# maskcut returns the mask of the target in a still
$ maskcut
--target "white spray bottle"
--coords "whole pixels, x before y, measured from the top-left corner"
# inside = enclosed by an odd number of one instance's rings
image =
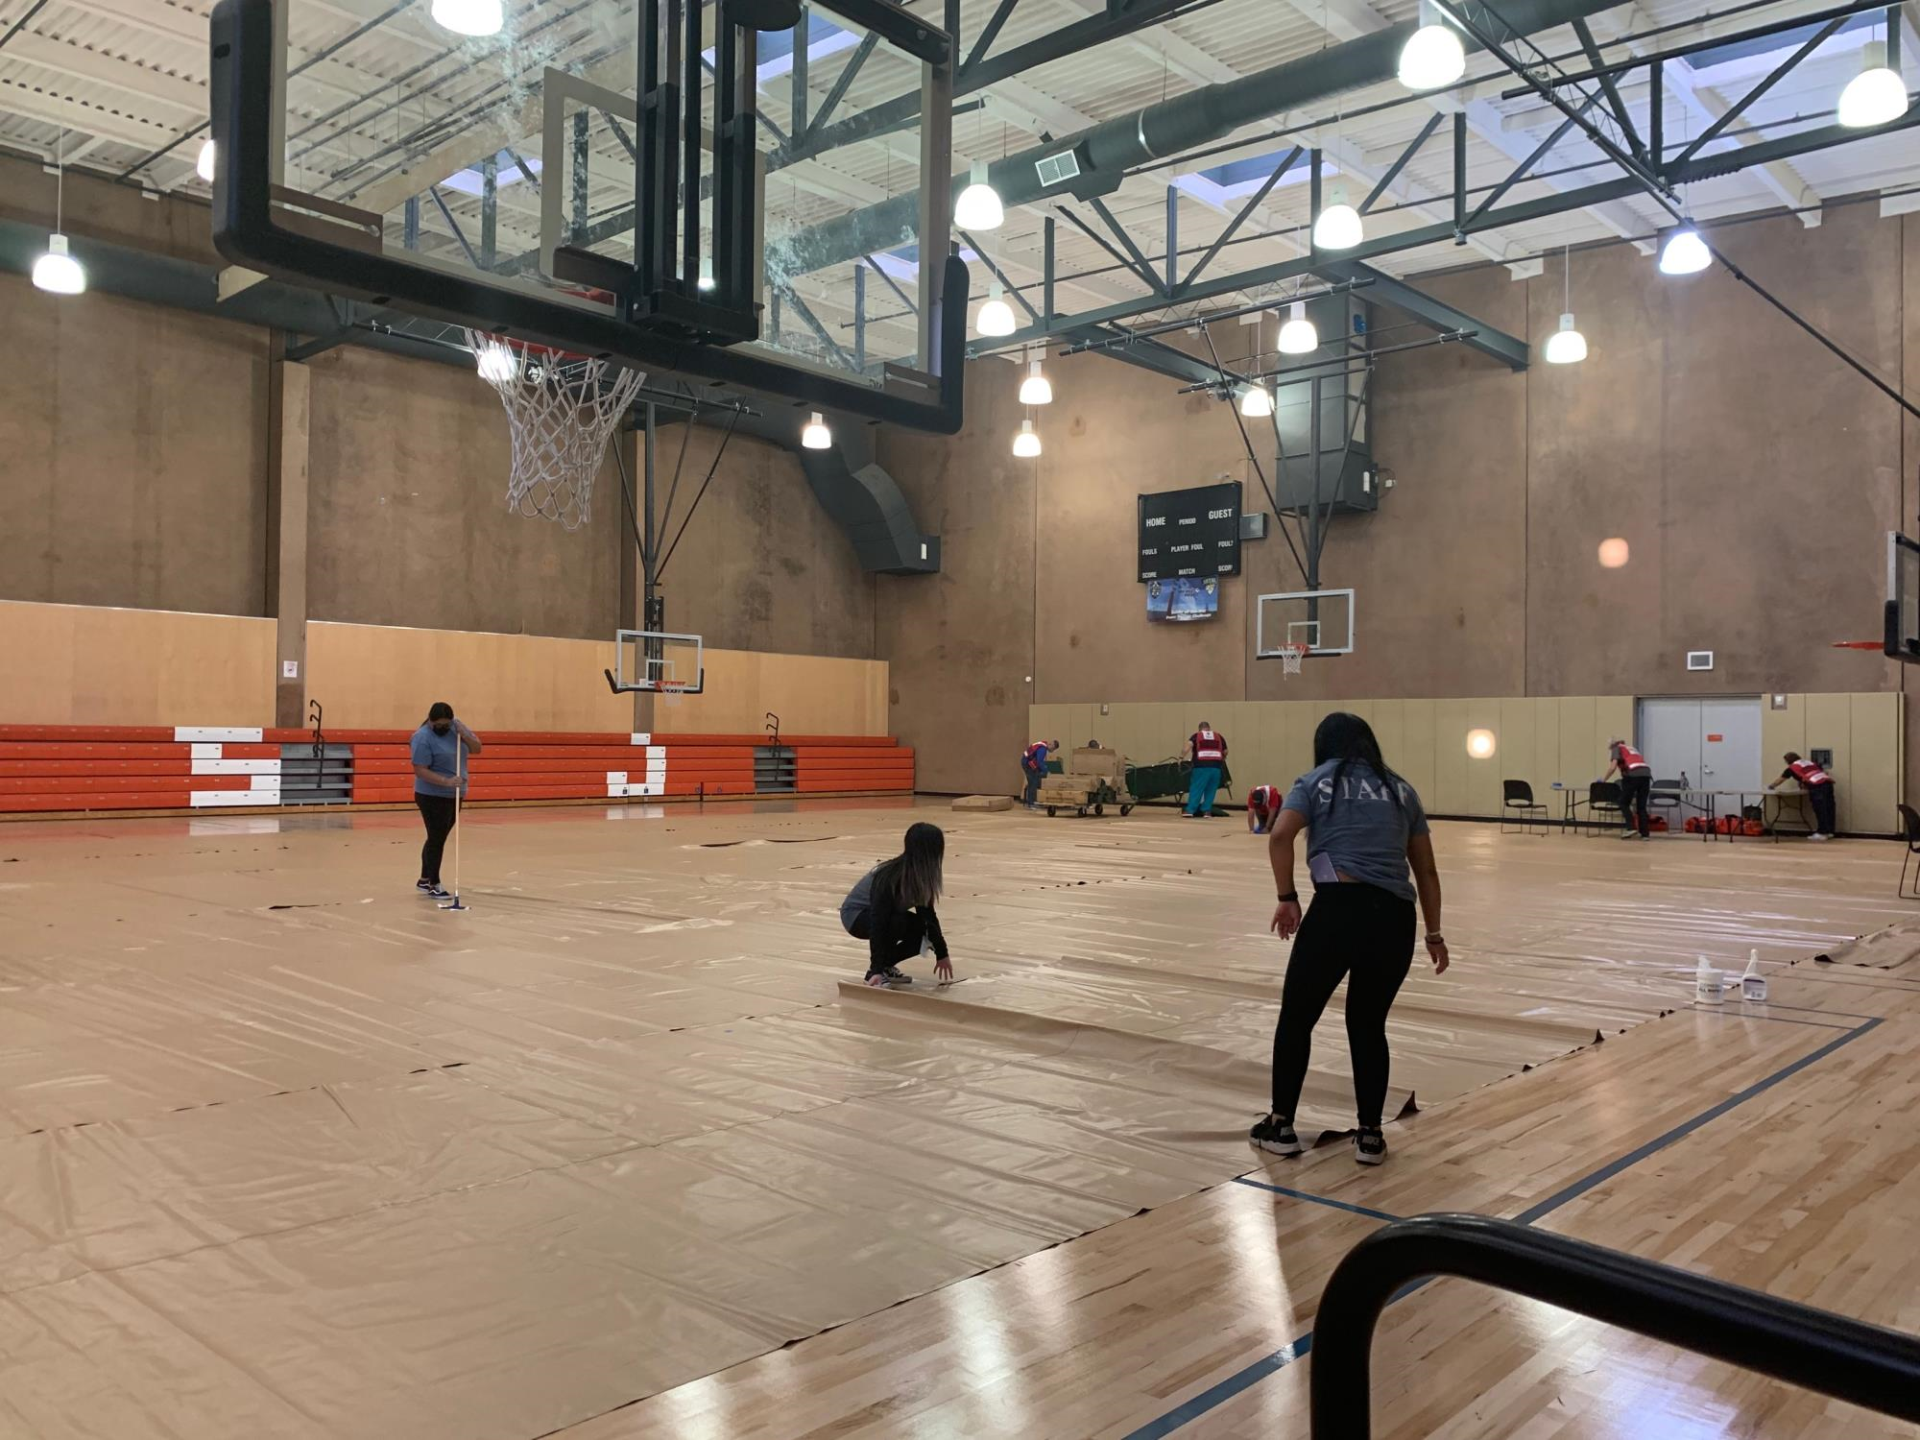
[[[1758,950],[1754,949],[1750,953],[1749,961],[1741,980],[1741,991],[1743,1000],[1754,1002],[1763,1002],[1767,999],[1768,983],[1766,976],[1759,972]]]

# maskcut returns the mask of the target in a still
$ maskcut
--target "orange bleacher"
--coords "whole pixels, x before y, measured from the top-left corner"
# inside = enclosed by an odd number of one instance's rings
[[[271,728],[0,725],[0,814],[72,814],[108,811],[200,811],[230,807],[281,810],[280,790],[282,745],[305,748],[313,738],[308,730]],[[472,763],[468,802],[624,802],[755,795],[756,751],[769,741],[760,735],[647,736],[616,733],[482,732],[484,750]],[[914,753],[887,737],[781,736],[779,746],[792,752],[795,793],[858,794],[911,792],[914,778]],[[342,729],[324,733],[328,748],[348,747],[352,761],[352,806],[412,805],[414,780],[409,749],[411,730]]]

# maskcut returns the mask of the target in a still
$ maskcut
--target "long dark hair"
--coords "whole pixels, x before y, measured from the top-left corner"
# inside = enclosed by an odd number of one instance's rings
[[[1337,761],[1328,810],[1330,815],[1339,796],[1342,782],[1350,765],[1357,761],[1369,768],[1382,783],[1397,811],[1405,809],[1398,789],[1404,782],[1385,762],[1377,739],[1368,722],[1356,715],[1345,712],[1332,712],[1317,727],[1314,738],[1314,767]]]
[[[910,826],[905,834],[902,853],[881,866],[875,876],[876,887],[886,886],[899,909],[931,907],[940,897],[943,887],[944,834],[938,827],[928,823],[919,822]]]

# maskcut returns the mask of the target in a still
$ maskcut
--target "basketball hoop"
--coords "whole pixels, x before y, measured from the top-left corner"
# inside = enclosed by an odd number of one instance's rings
[[[1832,641],[1832,648],[1877,652],[1884,652],[1885,644],[1884,640],[1877,640]]]
[[[645,379],[644,373],[610,366],[608,362],[536,347],[519,346],[468,328],[464,333],[482,379],[497,390],[509,419],[512,446],[507,505],[524,515],[558,520],[569,532],[589,520],[592,487],[610,434],[629,409]]]
[[[1280,647],[1278,653],[1283,665],[1282,671],[1283,679],[1302,674],[1302,664],[1310,648],[1303,644],[1287,644]]]

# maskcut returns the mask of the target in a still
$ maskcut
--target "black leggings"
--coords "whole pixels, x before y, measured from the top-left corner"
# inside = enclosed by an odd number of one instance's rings
[[[1651,775],[1624,775],[1620,781],[1621,807],[1625,827],[1630,831],[1636,830],[1636,809],[1637,811],[1637,831],[1643,837],[1650,837],[1650,797],[1652,782]]]
[[[456,822],[456,802],[453,795],[430,795],[415,793],[416,803],[425,823],[427,835],[421,854],[421,877],[437,885],[441,879],[441,862],[446,841]]]
[[[878,973],[878,968],[891,968],[920,955],[926,936],[924,918],[914,909],[899,913],[892,925],[890,935],[884,938],[881,964],[877,968],[870,952],[868,975]],[[872,937],[870,918],[862,915],[849,932],[856,938],[866,941]]]
[[[1814,830],[1829,836],[1834,835],[1836,826],[1835,813],[1835,789],[1831,782],[1814,785],[1807,791],[1814,813]]]
[[[1362,1126],[1379,1127],[1388,1086],[1390,1059],[1384,1023],[1411,965],[1414,947],[1415,905],[1372,884],[1345,882],[1319,886],[1293,942],[1273,1044],[1273,1114],[1293,1119],[1309,1061],[1312,1032],[1342,978],[1348,978],[1345,1018],[1352,1060],[1358,1121]]]

